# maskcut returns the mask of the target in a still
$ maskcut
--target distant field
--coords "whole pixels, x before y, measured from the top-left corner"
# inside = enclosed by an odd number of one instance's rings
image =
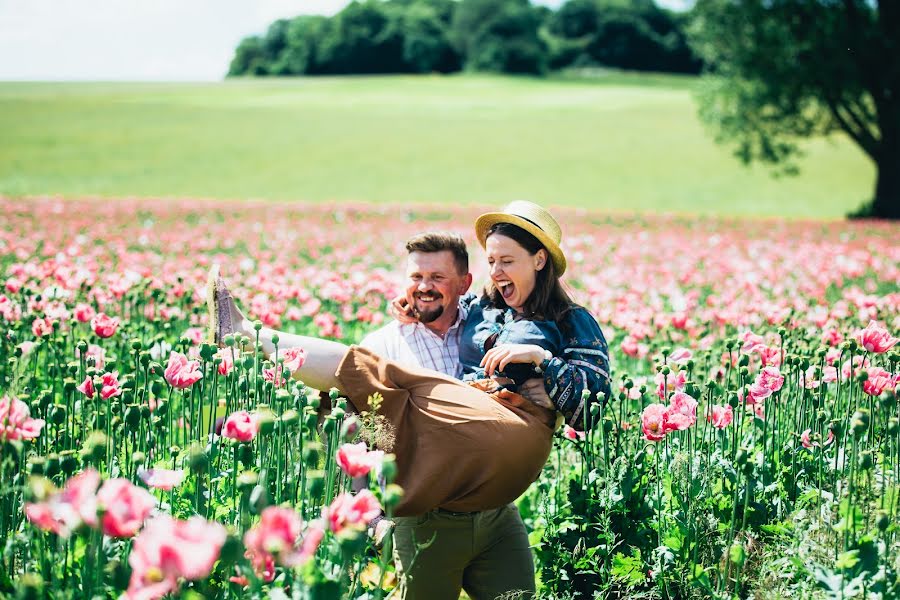
[[[810,142],[800,178],[773,179],[764,168],[744,169],[725,148],[716,146],[697,118],[693,94],[695,79],[656,76],[616,75],[594,80],[553,80],[476,76],[370,77],[275,80],[237,80],[208,84],[109,83],[0,83],[0,195],[212,197],[226,199],[263,198],[279,200],[459,203],[497,204],[522,197],[551,205],[575,205],[606,210],[839,218],[871,194],[875,174],[870,162],[844,137]]]

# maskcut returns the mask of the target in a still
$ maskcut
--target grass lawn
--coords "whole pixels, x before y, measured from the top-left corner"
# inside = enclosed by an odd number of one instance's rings
[[[842,137],[810,141],[799,178],[773,179],[765,168],[746,169],[731,156],[729,149],[716,145],[696,117],[692,78],[619,74],[591,80],[518,78],[482,76],[361,77],[276,80],[238,80],[198,84],[134,83],[0,83],[0,195],[23,195],[213,197],[225,199],[262,198],[279,200],[462,203],[496,205],[518,197],[553,205],[575,205],[606,210],[839,218],[872,194],[875,168],[850,141]]]

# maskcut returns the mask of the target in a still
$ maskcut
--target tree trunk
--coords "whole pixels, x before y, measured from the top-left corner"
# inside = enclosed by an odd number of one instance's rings
[[[871,217],[896,220],[900,219],[900,144],[900,140],[891,140],[884,136],[876,165],[877,169],[877,179],[874,198],[871,207]]]

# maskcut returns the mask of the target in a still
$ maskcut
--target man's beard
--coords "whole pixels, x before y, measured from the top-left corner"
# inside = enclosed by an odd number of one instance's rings
[[[414,306],[414,315],[418,321],[424,324],[430,323],[438,319],[444,313],[444,306],[440,305],[432,309],[420,310]],[[440,299],[440,297],[436,297],[436,299]]]

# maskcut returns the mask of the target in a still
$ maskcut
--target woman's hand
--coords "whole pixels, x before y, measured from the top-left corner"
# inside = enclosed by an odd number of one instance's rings
[[[536,405],[551,410],[555,410],[555,406],[552,400],[547,393],[543,379],[537,378],[527,380],[518,386],[518,393]]]
[[[408,299],[405,295],[399,295],[392,300],[389,304],[388,313],[391,317],[402,324],[411,324],[417,322],[411,305]]]
[[[542,364],[544,357],[544,349],[539,346],[530,344],[501,344],[492,348],[486,353],[479,365],[484,368],[487,376],[490,377],[498,370],[502,371],[508,364],[515,363],[530,363],[536,366]]]

